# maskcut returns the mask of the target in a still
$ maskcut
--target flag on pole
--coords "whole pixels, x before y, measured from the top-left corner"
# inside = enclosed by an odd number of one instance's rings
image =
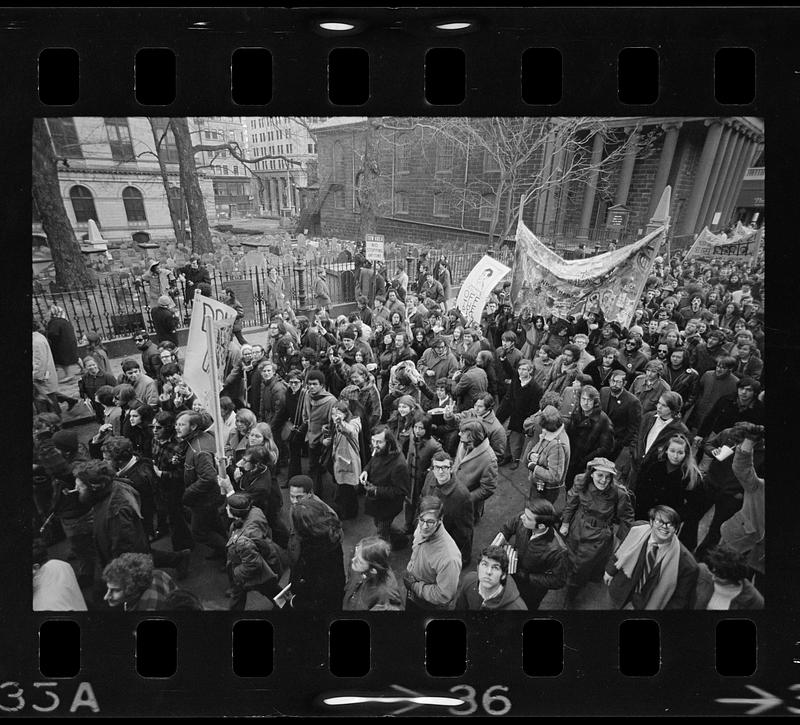
[[[534,314],[565,318],[570,314],[598,308],[603,312],[606,320],[628,326],[633,317],[652,265],[668,228],[666,224],[662,224],[638,241],[619,249],[583,259],[565,260],[542,243],[523,222],[520,214],[516,236],[515,262],[512,284],[512,301],[517,312],[528,306]]]
[[[511,270],[506,266],[488,255],[485,256],[477,263],[461,286],[456,305],[466,320],[479,323],[485,306],[492,291],[496,286]]]
[[[198,294],[194,301],[188,336],[185,367],[183,377],[206,410],[214,411],[214,401],[218,399],[221,388],[234,322],[236,318],[236,310],[221,302]],[[214,348],[209,347],[206,329],[208,316],[211,320],[214,337]],[[215,354],[217,378],[212,380],[210,354]]]

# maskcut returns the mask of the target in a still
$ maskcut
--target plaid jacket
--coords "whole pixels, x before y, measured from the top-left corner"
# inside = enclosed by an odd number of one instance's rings
[[[125,611],[152,611],[164,609],[164,603],[168,596],[177,589],[177,586],[169,574],[161,570],[157,569],[153,571],[153,578],[151,584],[135,602],[124,604]]]

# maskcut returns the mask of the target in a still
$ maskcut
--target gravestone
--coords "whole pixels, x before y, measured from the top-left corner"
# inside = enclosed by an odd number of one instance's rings
[[[265,256],[260,251],[252,250],[246,253],[243,258],[247,268],[263,268],[266,264]]]

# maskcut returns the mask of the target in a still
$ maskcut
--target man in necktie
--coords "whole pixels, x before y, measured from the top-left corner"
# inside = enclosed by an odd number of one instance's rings
[[[604,579],[614,606],[620,609],[649,610],[674,609],[689,609],[698,576],[698,566],[693,556],[678,539],[681,522],[679,514],[672,508],[665,506],[656,506],[649,511],[649,522],[637,522],[607,564]]]

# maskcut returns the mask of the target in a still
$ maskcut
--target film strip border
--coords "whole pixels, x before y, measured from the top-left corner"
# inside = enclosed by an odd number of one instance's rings
[[[295,613],[285,618],[259,619],[237,614],[162,617],[157,615],[93,616],[77,618],[37,616],[15,648],[38,656],[0,684],[0,712],[98,714],[392,714],[419,698],[413,714],[659,714],[756,714],[754,710],[793,714],[796,685],[761,679],[763,659],[780,625],[725,613],[702,615],[692,623],[676,611],[675,616],[606,614],[602,618],[569,615],[490,616],[411,618],[402,615],[322,617]],[[791,656],[793,646],[769,656]]]

